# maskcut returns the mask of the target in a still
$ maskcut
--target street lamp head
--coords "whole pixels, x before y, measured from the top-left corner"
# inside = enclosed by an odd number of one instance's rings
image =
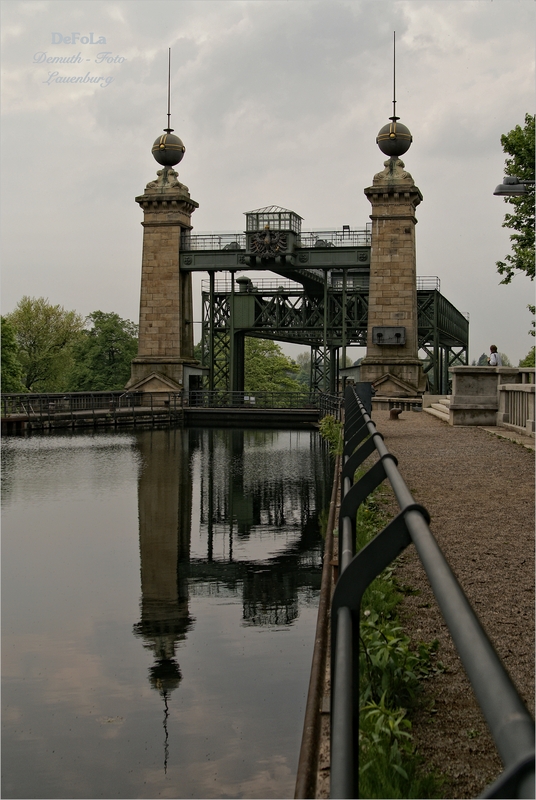
[[[498,185],[494,191],[493,194],[497,196],[521,196],[527,194],[527,185],[534,185],[534,181],[522,181],[516,176],[505,176],[502,184]]]

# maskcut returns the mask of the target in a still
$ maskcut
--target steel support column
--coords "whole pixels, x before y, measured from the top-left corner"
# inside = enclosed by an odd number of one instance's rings
[[[214,300],[215,278],[215,272],[209,272],[209,312],[210,316],[209,331],[209,390],[214,391],[214,322]]]

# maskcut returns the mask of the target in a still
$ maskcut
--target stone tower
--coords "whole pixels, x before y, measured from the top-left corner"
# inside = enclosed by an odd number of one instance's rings
[[[134,627],[134,634],[142,639],[144,647],[153,652],[154,662],[148,673],[151,686],[162,694],[169,693],[179,685],[181,674],[176,658],[176,645],[184,639],[195,621],[190,614],[187,582],[184,576],[189,562],[192,490],[189,468],[189,452],[188,431],[179,431],[169,440],[158,432],[148,431],[138,438],[137,446],[144,466],[138,481],[138,511],[141,585],[140,620]]]
[[[372,206],[372,238],[367,340],[367,353],[361,364],[361,380],[373,384],[377,396],[398,397],[416,397],[425,390],[426,383],[418,353],[418,328],[416,272],[415,228],[417,221],[414,210],[422,200],[422,195],[399,157],[409,149],[412,139],[410,132],[405,126],[397,123],[398,117],[392,116],[391,123],[383,127],[377,138],[378,147],[390,158],[384,163],[385,169],[374,176],[372,185],[364,190]]]
[[[185,640],[195,621],[190,614],[188,588],[186,577],[190,554],[192,484],[189,469],[190,452],[188,431],[175,430],[169,438],[163,432],[147,431],[137,438],[137,447],[144,467],[138,480],[139,540],[141,584],[140,620],[133,628],[134,635],[140,638],[144,648],[153,653],[153,662],[148,671],[149,684],[160,694],[163,701],[165,738],[164,751],[164,768],[166,772],[169,751],[168,730],[169,704],[172,692],[179,687],[182,675],[176,652],[180,642]]]
[[[135,198],[144,212],[143,229],[143,245],[140,308],[138,354],[131,363],[131,376],[126,389],[151,392],[166,391],[180,391],[185,385],[185,367],[195,367],[198,362],[194,359],[192,289],[190,273],[181,273],[179,267],[181,232],[191,230],[191,215],[198,205],[190,196],[188,187],[178,181],[178,174],[172,167],[182,160],[185,149],[182,141],[171,133],[169,126],[153,145],[152,152],[155,159],[162,167],[157,173],[157,179],[147,184],[144,194]]]

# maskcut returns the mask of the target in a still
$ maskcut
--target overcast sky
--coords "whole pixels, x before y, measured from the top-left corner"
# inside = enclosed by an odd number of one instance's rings
[[[392,37],[397,37],[397,113],[413,134],[413,145],[402,159],[425,198],[417,210],[417,274],[439,276],[442,293],[461,311],[470,313],[470,359],[476,358],[494,342],[516,365],[533,343],[526,304],[533,301],[534,285],[522,274],[503,287],[494,263],[509,252],[509,231],[501,227],[506,205],[491,193],[503,177],[504,157],[499,138],[534,111],[534,41],[535,3],[531,0],[282,0],[2,0],[2,314],[11,311],[23,295],[40,296],[84,315],[100,309],[138,322],[143,214],[134,199],[157,174],[150,146],[166,126],[168,46],[172,48],[172,125],[187,147],[178,175],[200,206],[193,215],[194,232],[244,230],[243,212],[273,203],[294,210],[304,218],[303,228],[365,227],[371,208],[363,193],[385,161],[374,140],[392,112]],[[195,320],[200,320],[200,278],[195,279]],[[49,64],[44,60],[58,55],[79,63]],[[85,83],[63,83],[56,78],[89,76]]]

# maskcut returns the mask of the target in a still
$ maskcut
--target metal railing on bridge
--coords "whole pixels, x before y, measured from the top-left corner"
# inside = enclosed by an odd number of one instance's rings
[[[2,394],[2,419],[6,420],[16,417],[25,417],[34,421],[41,421],[62,417],[75,422],[78,416],[104,414],[115,418],[133,411],[167,414],[171,417],[180,415],[184,409],[189,408],[285,409],[318,408],[320,419],[328,413],[340,419],[341,396],[309,391],[292,391],[234,392],[218,390],[212,391],[200,389],[180,392],[128,392],[122,391],[32,394],[28,393]]]
[[[39,415],[47,415],[62,411],[83,411],[97,409],[125,407],[131,407],[140,403],[140,397],[134,393],[128,394],[123,391],[110,391],[106,392],[49,393],[11,393],[2,395],[2,416],[5,417],[16,414]]]
[[[350,229],[349,226],[339,230],[318,230],[312,231],[302,230],[299,235],[298,247],[305,248],[344,247],[371,246],[371,227],[369,223],[364,229]],[[232,250],[246,250],[246,234],[241,232],[204,233],[194,234],[184,231],[181,237],[181,251]]]
[[[27,430],[63,427],[77,427],[87,425],[121,425],[136,424],[144,417],[153,424],[157,421],[171,424],[181,420],[183,415],[183,398],[181,393],[108,391],[104,392],[55,393],[34,394],[26,393],[2,395],[1,415],[2,419],[2,430],[7,433]]]
[[[425,508],[415,503],[397,468],[397,461],[388,451],[381,436],[352,387],[347,387],[345,398],[344,452],[341,477],[342,495],[339,523],[339,562],[340,576],[333,595],[331,618],[332,649],[331,672],[331,798],[359,798],[359,632],[361,599],[366,588],[410,543],[414,544],[504,765],[504,773],[480,796],[488,798],[534,798],[534,723],[460,586],[445,559],[429,527],[429,515]],[[356,555],[356,516],[359,505],[386,478],[390,481],[401,512],[370,542]],[[356,469],[375,451],[380,458],[354,485],[353,480]]]
[[[253,392],[230,391],[224,390],[200,390],[185,392],[185,404],[191,407],[218,408],[301,408],[314,406],[313,395],[308,392],[275,392],[271,391]]]
[[[340,418],[341,397],[337,395],[331,395],[319,392],[273,391],[243,392],[220,390],[196,390],[185,393],[185,405],[192,407],[215,408],[237,408],[241,409],[254,408],[277,409],[293,409],[318,408],[320,412],[320,418],[330,413],[338,419]]]

